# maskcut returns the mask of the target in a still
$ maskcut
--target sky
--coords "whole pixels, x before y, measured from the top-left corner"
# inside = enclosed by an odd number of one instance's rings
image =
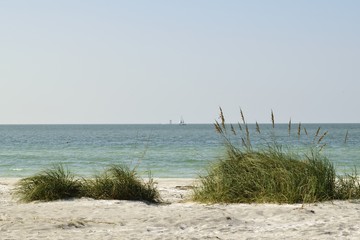
[[[271,123],[270,112],[274,111],[276,123],[287,122],[318,123],[360,123],[360,1],[309,0],[299,1],[277,0],[272,1],[262,0],[243,1],[239,0],[154,0],[150,1],[72,0],[52,1],[42,0],[0,0],[0,124],[103,124],[148,123],[152,124],[178,122],[182,116],[187,123],[213,123],[218,117],[221,106],[228,122],[238,122],[241,116],[238,109],[242,109],[248,122]]]

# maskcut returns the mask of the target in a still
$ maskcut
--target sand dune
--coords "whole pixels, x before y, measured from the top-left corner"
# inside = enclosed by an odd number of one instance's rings
[[[303,206],[299,204],[291,205],[261,204],[234,204],[224,205],[220,204],[210,205],[199,204],[187,201],[190,191],[187,186],[191,185],[193,181],[189,179],[158,179],[158,186],[162,196],[169,204],[151,205],[141,202],[82,199],[41,203],[18,203],[11,195],[11,191],[14,187],[15,179],[0,179],[0,240],[11,239],[360,239],[360,201],[338,201],[307,205]]]

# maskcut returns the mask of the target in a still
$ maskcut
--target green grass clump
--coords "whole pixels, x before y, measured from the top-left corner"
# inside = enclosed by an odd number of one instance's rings
[[[156,188],[153,180],[149,175],[149,181],[145,182],[137,176],[135,169],[131,169],[127,166],[123,165],[113,165],[107,169],[102,174],[97,176],[93,179],[85,180],[84,185],[84,190],[83,192],[84,196],[96,199],[107,199],[130,200],[135,200],[151,202],[155,203],[161,201],[159,193]]]
[[[141,178],[137,176],[135,169],[131,169],[124,165],[114,165],[105,170],[105,172],[91,179],[83,179],[77,178],[61,165],[60,164],[33,176],[22,179],[19,181],[15,190],[15,194],[19,197],[21,201],[27,202],[36,201],[50,201],[62,199],[88,197],[96,199],[103,199],[132,200],[145,201],[153,203],[161,202],[161,198],[153,180],[149,175],[149,182],[144,182]]]
[[[333,164],[319,152],[325,144],[320,144],[327,133],[319,134],[320,127],[314,137],[314,145],[307,154],[293,153],[284,150],[274,142],[273,144],[268,144],[264,147],[258,146],[254,148],[251,142],[249,128],[241,111],[242,124],[239,124],[240,133],[235,130],[234,126],[225,124],[225,118],[220,108],[220,123],[215,122],[215,130],[223,137],[227,152],[209,167],[206,175],[200,177],[200,185],[194,189],[193,199],[200,202],[211,203],[261,203],[265,202],[280,203],[310,203],[327,200],[360,198],[360,185],[357,173],[345,176],[337,176]],[[234,136],[241,138],[242,146],[236,146],[233,142]],[[275,129],[274,116],[271,112],[272,128]],[[260,127],[256,123],[256,131],[260,134]],[[299,124],[298,134],[300,138],[301,123]],[[289,136],[291,128],[291,120],[289,126]]]
[[[335,177],[334,169],[331,164],[327,159],[309,158],[302,160],[293,155],[284,153],[277,149],[269,149],[262,151],[233,152],[227,154],[227,158],[222,159],[210,167],[207,176],[201,177],[201,186],[195,189],[194,200],[202,202],[213,203],[250,203],[254,202],[259,203],[267,202],[286,203],[313,202],[333,199],[335,187],[334,181]]]
[[[353,173],[349,174],[345,174],[344,176],[338,176],[336,182],[336,198],[340,200],[353,199],[359,199],[360,197],[360,183],[358,175],[355,168],[355,170]]]
[[[62,165],[56,165],[52,168],[48,169],[36,175],[22,179],[18,182],[16,189],[16,193],[20,198],[20,200],[25,202],[38,201],[49,201],[79,197],[80,195],[82,185],[80,181],[74,177],[74,175],[67,170],[66,171]]]

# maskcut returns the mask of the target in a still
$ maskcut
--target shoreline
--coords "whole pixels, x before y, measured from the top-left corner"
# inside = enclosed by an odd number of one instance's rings
[[[195,179],[168,179],[155,178],[161,195],[168,204],[147,204],[143,202],[111,200],[95,200],[86,198],[48,202],[19,203],[11,197],[11,192],[18,178],[0,178],[0,229],[2,239],[145,239],[360,239],[360,228],[357,223],[360,219],[360,201],[337,201],[303,205],[299,204],[217,204],[209,205],[190,202],[187,198],[191,192],[188,187]]]

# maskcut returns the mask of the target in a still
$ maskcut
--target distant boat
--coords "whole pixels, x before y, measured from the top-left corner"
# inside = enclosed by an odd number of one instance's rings
[[[179,123],[179,125],[183,125],[182,126],[187,124],[185,122],[182,116],[181,119]]]

